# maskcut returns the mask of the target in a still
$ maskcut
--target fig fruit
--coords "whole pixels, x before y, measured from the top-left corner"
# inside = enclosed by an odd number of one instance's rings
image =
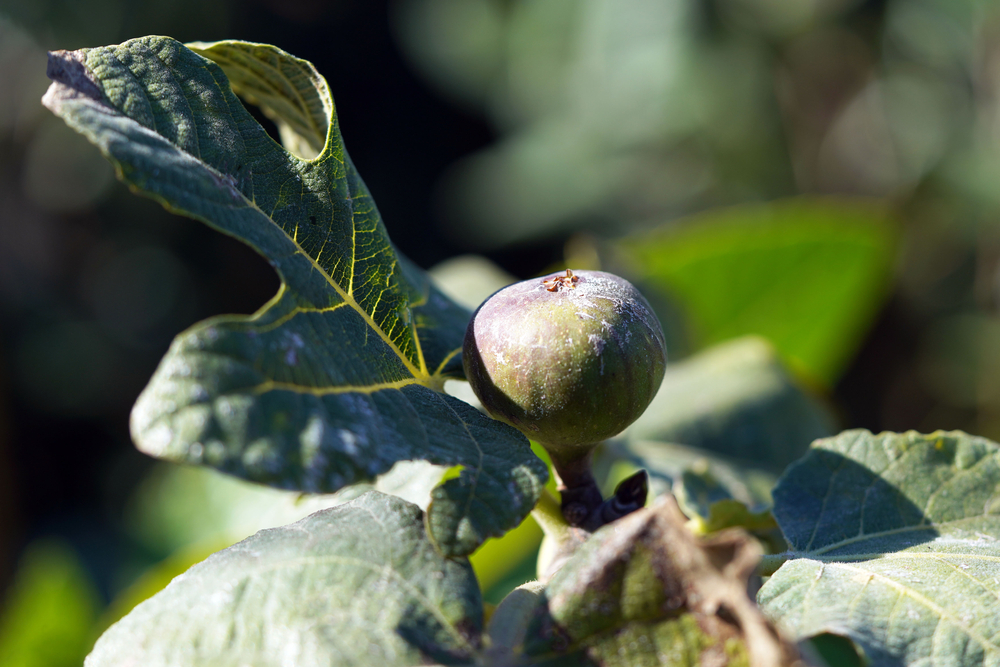
[[[567,272],[516,283],[496,292],[477,309],[467,329],[463,349],[463,366],[472,388],[490,416],[511,425],[546,448],[558,469],[586,457],[595,444],[621,432],[645,410],[662,382],[666,361],[664,333],[650,306],[634,286],[617,276],[600,271]]]

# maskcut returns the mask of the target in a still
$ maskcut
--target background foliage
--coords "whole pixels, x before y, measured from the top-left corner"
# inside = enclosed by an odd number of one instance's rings
[[[723,205],[731,225],[778,218],[783,209],[758,204],[794,195],[866,196],[897,226],[898,253],[873,261],[856,308],[847,308],[836,338],[816,347],[830,356],[810,361],[783,347],[779,335],[804,315],[779,308],[762,311],[769,327],[708,328],[715,319],[696,309],[719,300],[685,301],[685,284],[708,288],[704,275],[670,281],[650,269],[646,277],[670,335],[673,360],[735,334],[764,334],[797,376],[833,407],[842,427],[924,431],[957,428],[1000,439],[997,200],[1000,13],[987,4],[939,0],[647,1],[396,0],[388,3],[309,0],[152,3],[108,0],[18,2],[0,2],[0,315],[0,583],[6,591],[0,618],[0,643],[27,618],[50,619],[31,631],[32,646],[45,647],[44,637],[74,637],[75,647],[117,612],[175,571],[264,526],[290,522],[316,507],[196,471],[159,469],[132,448],[126,430],[128,410],[176,332],[211,314],[253,312],[278,286],[267,265],[244,246],[127,193],[95,150],[39,106],[45,87],[45,50],[110,44],[144,34],[169,34],[183,41],[236,38],[272,43],[313,62],[331,83],[348,149],[373,194],[395,244],[420,266],[429,267],[462,252],[482,252],[511,275],[527,277],[565,260],[574,265],[635,266],[627,252],[652,234],[667,246],[711,244],[710,222],[721,214],[685,217]],[[787,289],[773,303],[830,306],[829,295],[769,270],[786,265],[757,260],[755,278]],[[6,643],[25,664],[76,664],[80,655],[53,656]],[[474,304],[493,283],[454,269],[451,275]],[[816,212],[835,229],[858,219],[833,200]],[[77,611],[60,616],[40,612],[55,596]],[[710,447],[708,425],[685,443]],[[480,578],[504,579],[481,562]],[[263,518],[251,508],[274,505]]]

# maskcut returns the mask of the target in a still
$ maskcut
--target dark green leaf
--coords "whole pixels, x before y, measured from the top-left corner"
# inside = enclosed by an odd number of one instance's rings
[[[679,363],[669,365],[662,386],[648,409],[625,433],[631,443],[645,441],[677,443],[711,450],[728,456],[754,461],[754,466],[779,471],[803,454],[811,441],[835,433],[834,421],[828,410],[796,385],[784,369],[772,347],[759,338],[749,337],[716,346]]]
[[[436,489],[427,517],[432,536],[444,553],[461,555],[518,524],[536,502],[547,473],[520,434],[440,392],[446,378],[461,376],[460,346],[469,313],[434,289],[426,275],[394,251],[370,195],[345,152],[328,86],[311,65],[270,46],[232,42],[196,46],[200,52],[219,60],[240,89],[262,104],[299,150],[319,147],[316,159],[300,159],[271,140],[233,94],[223,69],[169,38],[146,37],[117,46],[53,53],[48,71],[54,82],[43,102],[101,149],[132,189],[244,241],[268,259],[283,281],[279,293],[254,316],[220,316],[179,335],[133,410],[132,433],[140,449],[160,458],[212,466],[231,474],[283,488],[325,493],[377,476],[398,461],[417,459],[464,468],[461,476]]]
[[[850,431],[817,443],[801,461],[791,467],[774,490],[775,515],[790,545],[789,559],[760,590],[759,600],[765,611],[800,638],[827,632],[846,636],[861,646],[872,665],[959,664],[967,666],[998,664],[1000,654],[1000,444],[959,432],[872,434],[866,431]]]
[[[86,661],[87,667],[138,665],[145,667],[254,665],[260,667],[294,664],[298,667],[338,665],[378,665],[386,667],[467,660],[477,652],[482,625],[482,603],[475,577],[467,561],[444,559],[427,540],[419,508],[392,496],[371,492],[347,504],[318,512],[290,526],[262,531],[191,568],[153,598],[141,604],[103,635]]]
[[[626,263],[645,287],[677,299],[689,317],[692,333],[701,346],[748,334],[757,334],[769,339],[794,370],[820,382],[833,383],[846,365],[889,289],[896,240],[883,209],[871,202],[798,199],[713,211],[685,222],[623,239],[617,246],[627,257]]]
[[[309,159],[317,157],[324,149],[331,120],[335,114],[332,98],[323,79],[308,62],[289,57],[280,50],[264,45],[230,41],[210,43],[192,43],[185,46],[220,65],[225,73],[234,92],[262,110],[265,115],[276,123],[283,145],[298,156]]]
[[[523,650],[531,659],[540,661],[564,655],[579,656],[580,664],[613,665],[658,665],[751,664],[761,667],[789,663],[795,651],[780,639],[747,596],[747,583],[761,551],[754,541],[741,531],[729,531],[698,541],[685,527],[686,520],[671,497],[666,495],[650,508],[641,509],[597,531],[554,576],[539,597],[533,621],[527,627]]]
[[[865,667],[868,663],[856,645],[850,640],[845,637],[827,633],[814,637],[804,644],[806,650],[812,652],[818,665],[824,665],[828,667]]]

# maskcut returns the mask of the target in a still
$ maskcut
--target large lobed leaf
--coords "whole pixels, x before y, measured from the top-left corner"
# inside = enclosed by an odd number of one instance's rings
[[[100,148],[132,189],[245,242],[269,260],[283,281],[278,294],[254,316],[222,316],[202,323],[179,335],[132,411],[132,433],[139,449],[164,459],[207,465],[250,480],[311,492],[330,492],[388,471],[396,461],[417,459],[462,467],[462,473],[436,489],[426,517],[432,538],[447,555],[468,554],[485,539],[515,527],[535,503],[548,474],[521,435],[440,391],[446,378],[461,376],[461,340],[469,314],[434,288],[425,274],[394,251],[369,193],[345,152],[328,85],[310,64],[269,46],[236,42],[194,45],[198,54],[169,38],[145,37],[114,46],[50,54],[49,75],[54,81],[43,101],[53,111]],[[275,144],[230,90],[230,82],[280,124],[282,135],[304,159]]]
[[[265,530],[197,564],[155,596],[141,604],[100,638],[86,662],[86,667],[137,665],[144,667],[259,666],[379,665],[386,667],[467,660],[478,651],[482,622],[482,603],[475,576],[466,560],[454,561],[442,557],[427,540],[418,506],[374,491],[346,504],[316,513],[292,525]]]
[[[873,665],[1000,665],[1000,444],[959,432],[872,434],[866,431],[849,431],[817,443],[801,461],[790,468],[774,490],[774,513],[790,546],[787,560],[761,589],[758,599],[764,610],[799,638],[826,632],[848,636],[862,647]]]

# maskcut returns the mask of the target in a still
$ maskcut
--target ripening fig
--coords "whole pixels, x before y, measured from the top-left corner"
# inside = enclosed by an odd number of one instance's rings
[[[567,272],[516,283],[496,292],[476,310],[464,338],[463,363],[472,388],[490,415],[511,425],[545,447],[558,467],[586,457],[595,444],[619,433],[643,413],[661,384],[665,366],[665,341],[661,326],[646,300],[627,280],[602,271]]]

